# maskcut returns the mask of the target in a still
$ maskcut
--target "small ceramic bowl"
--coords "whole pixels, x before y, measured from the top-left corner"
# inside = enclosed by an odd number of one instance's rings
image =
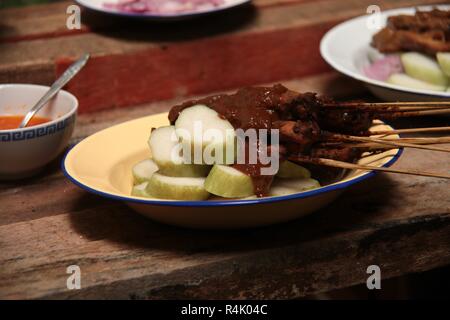
[[[49,104],[41,109],[36,116],[52,119],[51,121],[37,125],[20,129],[0,130],[0,180],[6,180],[24,178],[34,174],[59,155],[67,145],[74,129],[78,104],[77,99],[71,94],[62,89]],[[49,87],[36,85],[22,84],[0,85],[0,115],[25,115],[30,108],[45,94]]]

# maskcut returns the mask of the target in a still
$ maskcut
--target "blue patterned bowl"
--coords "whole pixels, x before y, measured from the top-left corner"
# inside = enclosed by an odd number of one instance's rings
[[[0,179],[17,179],[27,177],[37,172],[61,153],[67,145],[74,129],[78,104],[77,98],[62,89],[51,102],[36,114],[41,117],[50,118],[49,122],[21,129],[0,130]],[[0,116],[11,115],[23,115],[42,97],[49,87],[36,85],[22,84],[0,85]]]

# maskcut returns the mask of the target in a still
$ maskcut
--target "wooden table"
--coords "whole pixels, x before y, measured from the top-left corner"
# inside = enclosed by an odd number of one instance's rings
[[[352,188],[330,206],[304,219],[273,227],[236,231],[195,231],[160,225],[138,215],[120,203],[104,199],[84,192],[65,179],[56,161],[40,175],[21,182],[0,183],[0,298],[293,298],[366,282],[366,267],[375,263],[381,267],[383,279],[450,264],[450,185],[449,181],[420,177],[381,174]],[[319,57],[318,44],[323,33],[339,21],[362,14],[373,0],[352,1],[256,0],[253,7],[245,7],[220,16],[179,24],[160,25],[130,22],[126,28],[115,20],[84,13],[82,30],[69,31],[64,28],[68,2],[0,11],[0,83],[27,82],[48,84],[80,53],[88,51],[94,54],[90,64],[68,88],[80,98],[80,115],[73,142],[113,124],[145,115],[165,111],[188,96],[231,90],[243,85],[282,82],[292,89],[303,91],[311,90],[344,98],[364,97],[373,100],[361,85],[334,73]],[[394,167],[404,169],[449,170],[450,154],[407,150]],[[81,290],[68,290],[66,267],[77,264],[81,269]],[[449,125],[448,118],[429,119],[397,122],[398,127],[422,125]],[[423,1],[378,1],[382,9],[416,4]]]

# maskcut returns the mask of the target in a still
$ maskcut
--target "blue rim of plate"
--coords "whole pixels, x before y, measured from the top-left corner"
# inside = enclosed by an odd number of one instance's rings
[[[251,0],[242,0],[236,3],[232,4],[225,5],[220,7],[211,9],[198,11],[194,12],[190,12],[179,14],[170,14],[164,15],[139,13],[125,12],[118,11],[106,8],[102,9],[83,3],[79,0],[75,0],[76,3],[85,8],[99,13],[107,14],[111,14],[117,16],[133,18],[137,18],[161,20],[173,20],[187,18],[204,15],[210,14],[223,11],[229,9],[237,7],[251,2]]]
[[[161,200],[145,199],[141,199],[124,196],[121,196],[97,190],[90,187],[73,178],[66,170],[65,163],[67,157],[71,151],[77,145],[74,145],[66,152],[61,162],[61,169],[66,177],[73,183],[79,187],[89,192],[109,199],[133,203],[163,206],[186,207],[212,207],[235,206],[240,206],[269,203],[272,203],[289,200],[299,199],[316,196],[325,193],[345,189],[357,183],[361,182],[374,176],[378,172],[374,171],[369,171],[354,179],[344,182],[339,182],[309,191],[283,196],[241,200],[215,200],[193,201]],[[403,148],[400,148],[394,156],[386,163],[381,167],[390,167],[397,161],[403,152]]]

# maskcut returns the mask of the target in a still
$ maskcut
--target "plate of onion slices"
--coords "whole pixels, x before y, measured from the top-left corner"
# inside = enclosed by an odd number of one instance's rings
[[[143,18],[153,20],[177,20],[205,15],[229,9],[250,2],[250,0],[168,0],[164,1],[158,0],[76,0],[76,2],[86,8],[96,11],[119,16],[134,18]]]

